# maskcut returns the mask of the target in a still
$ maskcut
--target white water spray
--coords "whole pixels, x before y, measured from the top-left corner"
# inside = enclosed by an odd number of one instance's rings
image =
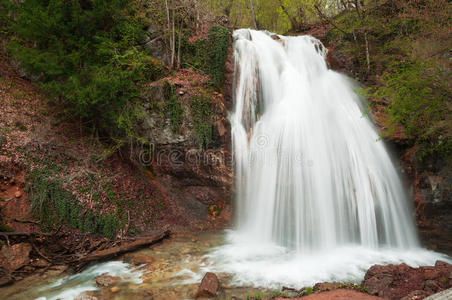
[[[278,288],[282,284],[300,286],[331,280],[348,281],[360,281],[366,269],[374,264],[397,263],[405,262],[413,266],[433,264],[436,259],[448,257],[420,248],[411,214],[412,208],[407,198],[401,181],[388,152],[362,107],[353,82],[345,76],[328,69],[325,61],[326,49],[317,39],[309,36],[287,37],[246,29],[234,31],[235,82],[233,87],[235,105],[230,117],[236,172],[236,194],[237,228],[229,233],[226,245],[214,249],[210,254],[210,270],[234,274],[235,283]]]

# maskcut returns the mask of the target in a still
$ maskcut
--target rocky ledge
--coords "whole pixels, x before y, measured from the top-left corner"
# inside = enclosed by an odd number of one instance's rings
[[[424,266],[417,268],[413,268],[405,264],[395,265],[374,265],[368,270],[361,285],[369,294],[379,296],[385,299],[401,299],[405,300],[424,299],[424,298],[452,287],[452,265],[442,261],[437,261],[435,266]]]

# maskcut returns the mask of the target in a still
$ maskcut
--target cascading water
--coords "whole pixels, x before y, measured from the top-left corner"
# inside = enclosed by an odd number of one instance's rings
[[[418,245],[401,181],[383,143],[379,138],[370,121],[364,116],[352,83],[346,77],[328,69],[324,58],[326,50],[318,40],[309,36],[293,37],[271,36],[264,32],[240,30],[235,32],[235,52],[236,70],[235,107],[231,117],[233,146],[237,166],[238,230],[246,232],[250,239],[275,242],[280,245],[304,251],[331,248],[350,243],[371,247],[377,247],[384,244],[395,247],[410,247]]]
[[[433,264],[441,255],[420,248],[411,214],[411,208],[400,178],[384,144],[366,115],[352,81],[345,76],[328,69],[325,61],[326,49],[318,40],[310,36],[288,37],[246,29],[234,31],[235,82],[233,87],[235,104],[230,117],[236,173],[236,194],[237,228],[229,233],[226,245],[213,250],[210,255],[211,260],[210,271],[233,273],[237,284],[250,284],[269,287],[284,284],[301,285],[330,280],[361,280],[365,270],[374,264],[405,262],[412,265]]]

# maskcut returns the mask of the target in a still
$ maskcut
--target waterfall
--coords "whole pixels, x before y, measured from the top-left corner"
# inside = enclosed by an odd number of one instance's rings
[[[227,231],[225,244],[212,250],[202,264],[202,271],[232,274],[232,285],[248,285],[279,289],[282,285],[300,288],[324,281],[361,281],[367,269],[374,264],[393,264],[406,263],[412,266],[433,265],[438,258],[450,262],[450,257],[420,248],[411,214],[413,210],[397,171],[384,144],[366,113],[366,108],[356,91],[358,86],[345,76],[328,69],[325,59],[327,51],[320,41],[310,36],[288,37],[246,29],[234,31],[234,57],[235,61],[234,106],[230,116],[236,183],[236,228]]]
[[[310,36],[288,37],[272,35],[265,32],[242,29],[234,32],[235,84],[235,106],[230,118],[232,127],[233,150],[236,168],[237,206],[237,229],[254,241],[271,242],[303,252],[334,248],[342,245],[355,244],[375,248],[386,246],[401,248],[416,247],[418,243],[411,215],[411,208],[401,181],[384,144],[379,137],[361,104],[352,81],[345,76],[328,69],[325,59],[326,50],[320,41]]]

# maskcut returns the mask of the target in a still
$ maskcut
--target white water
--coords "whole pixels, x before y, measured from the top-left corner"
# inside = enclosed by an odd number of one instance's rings
[[[367,268],[376,263],[408,263],[414,266],[433,264],[437,258],[448,259],[440,255],[420,248],[411,214],[412,210],[397,171],[384,144],[380,139],[372,123],[365,115],[352,81],[345,76],[328,69],[325,60],[326,50],[318,40],[309,36],[272,38],[270,33],[243,29],[234,32],[235,84],[235,105],[230,117],[236,172],[237,228],[229,234],[228,243],[211,252],[212,270],[235,274],[236,284],[249,284],[265,286],[288,284],[300,285],[329,280],[360,280]]]
[[[309,36],[293,37],[281,37],[280,41],[273,40],[268,33],[238,29],[235,33],[236,88],[234,112],[231,117],[233,144],[237,173],[238,230],[246,233],[251,241],[274,242],[279,245],[303,251],[333,248],[351,243],[373,248],[385,245],[400,248],[416,247],[418,243],[410,215],[410,210],[401,181],[384,145],[371,123],[360,108],[360,101],[350,80],[344,76],[328,69],[324,59],[325,51],[323,45],[317,40]]]
[[[111,261],[109,262],[97,264],[90,267],[80,273],[64,277],[55,281],[54,283],[42,287],[34,293],[46,296],[43,296],[36,298],[36,300],[56,300],[60,299],[69,300],[73,300],[85,292],[90,291],[95,291],[99,289],[96,284],[94,279],[103,274],[121,278],[121,283],[125,283],[129,282],[137,284],[142,283],[143,270],[139,270],[140,266],[132,268],[129,264],[118,261]]]

